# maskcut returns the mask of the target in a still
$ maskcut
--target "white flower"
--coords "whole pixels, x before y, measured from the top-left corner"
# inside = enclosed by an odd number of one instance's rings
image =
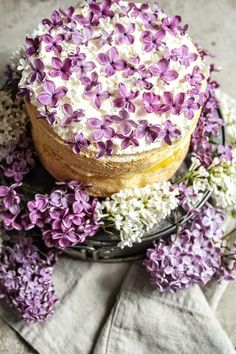
[[[99,204],[98,213],[99,218],[107,225],[116,229],[119,233],[120,238],[119,247],[123,248],[123,247],[127,246],[131,247],[134,242],[141,242],[142,236],[170,214],[172,210],[178,206],[178,199],[176,198],[178,194],[178,190],[170,190],[171,183],[167,182],[163,182],[161,183],[156,183],[140,188],[123,190],[113,195],[109,198]]]

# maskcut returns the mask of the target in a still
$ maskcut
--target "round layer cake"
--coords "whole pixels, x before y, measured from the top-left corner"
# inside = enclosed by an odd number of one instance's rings
[[[59,181],[76,180],[91,184],[88,192],[95,196],[106,196],[125,188],[143,187],[147,184],[170,179],[182,163],[188,150],[191,137],[201,113],[205,98],[205,92],[209,71],[200,54],[187,33],[187,26],[182,26],[180,16],[167,17],[157,4],[137,4],[107,0],[100,2],[96,1],[82,2],[79,7],[54,11],[49,20],[45,18],[31,36],[26,39],[27,45],[20,84],[20,93],[25,96],[26,106],[32,125],[32,136],[40,159],[47,170]]]

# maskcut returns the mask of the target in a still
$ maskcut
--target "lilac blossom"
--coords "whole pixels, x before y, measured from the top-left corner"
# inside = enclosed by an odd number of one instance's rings
[[[216,238],[217,231],[222,223],[223,218],[221,213],[208,204],[199,211],[195,211],[193,219],[187,222],[185,226],[181,228],[177,238],[175,234],[168,238],[158,240],[154,248],[147,251],[147,258],[144,264],[147,270],[150,274],[150,281],[162,292],[168,291],[173,293],[183,288],[188,288],[196,284],[204,285],[210,281],[213,277],[218,277],[221,270],[225,267],[223,255],[220,247],[222,240],[223,232]],[[218,217],[214,220],[213,215]]]
[[[84,111],[85,110],[79,109],[78,109],[74,111],[71,105],[69,104],[64,104],[63,107],[63,112],[65,115],[64,119],[62,121],[63,126],[66,126],[74,122],[80,122],[82,118],[83,117],[85,116]]]
[[[139,6],[137,4],[133,3],[128,3],[130,4],[128,6],[132,9],[131,16],[136,18],[136,17],[140,16],[146,12],[146,9],[147,11],[149,7],[148,4],[144,3]]]
[[[26,57],[28,58],[32,56],[33,54],[37,54],[39,49],[39,48],[42,38],[38,36],[34,39],[29,37],[26,37],[26,43],[28,46],[25,52]]]
[[[85,76],[81,78],[81,82],[85,87],[85,91],[90,91],[90,90],[98,85],[98,76],[97,72],[92,72],[90,78],[86,76]]]
[[[153,86],[154,85],[147,80],[148,78],[149,80],[152,76],[150,72],[145,69],[145,67],[142,67],[137,70],[139,71],[137,71],[140,76],[136,83],[140,86],[147,90],[151,90]]]
[[[36,154],[33,145],[32,140],[22,133],[18,140],[10,141],[6,147],[1,150],[1,154],[2,160],[0,165],[4,175],[9,178],[14,180],[16,183],[21,182],[26,175],[34,168],[35,164],[35,158]]]
[[[148,113],[152,113],[155,111],[159,111],[161,107],[160,99],[161,99],[159,95],[155,95],[154,93],[150,92],[145,92],[144,94],[143,92],[142,100],[145,108]]]
[[[40,83],[41,82],[43,81],[45,77],[45,73],[44,71],[45,67],[43,61],[40,59],[36,59],[33,65],[30,61],[29,63],[31,68],[31,73],[27,81],[30,85],[31,84],[36,81]]]
[[[170,61],[164,58],[163,58],[156,64],[152,65],[149,67],[149,71],[155,76],[159,76],[164,82],[168,84],[168,83],[177,79],[178,77],[179,76],[177,71],[168,69],[169,67]]]
[[[31,323],[40,322],[45,320],[53,314],[54,306],[58,301],[56,296],[52,279],[52,267],[56,261],[56,257],[53,253],[49,252],[43,255],[37,247],[32,242],[32,238],[22,236],[14,237],[9,241],[5,242],[3,247],[0,264],[0,296],[6,299],[7,303],[18,311],[24,321]]]
[[[90,99],[93,105],[96,109],[99,109],[101,106],[103,101],[109,98],[110,96],[109,92],[107,91],[102,91],[102,86],[100,82],[93,90],[94,91],[86,91],[85,90],[84,95]]]
[[[61,53],[62,49],[61,45],[60,45],[64,39],[64,36],[61,34],[59,34],[54,37],[53,38],[50,34],[46,34],[44,35],[43,36],[43,42],[46,44],[45,49],[48,52],[53,51],[56,53]]]
[[[192,204],[193,198],[197,196],[197,194],[195,190],[192,186],[187,186],[187,183],[185,182],[181,182],[177,187],[179,191],[178,199],[179,201],[179,205],[187,212],[189,212],[193,210],[193,206]]]
[[[79,60],[76,65],[72,67],[72,71],[77,73],[78,78],[80,79],[84,77],[87,73],[88,72],[92,71],[95,67],[96,66],[94,62],[90,61],[85,62],[84,60]]]
[[[77,25],[75,21],[73,21],[69,23],[69,25],[63,27],[64,32],[64,36],[65,40],[66,41],[68,42],[72,40],[75,44],[78,40],[78,36],[80,36],[80,34],[78,30],[77,29]]]
[[[78,62],[83,62],[85,60],[86,56],[85,54],[80,52],[80,48],[78,46],[76,49],[76,52],[71,53],[67,56],[70,58],[72,66],[76,66]]]
[[[132,91],[128,92],[126,87],[123,83],[119,83],[118,87],[120,96],[114,100],[113,101],[114,107],[118,108],[122,108],[123,107],[129,111],[130,112],[135,112],[135,106],[133,102],[132,101],[137,98],[138,94],[139,96],[139,91]]]
[[[106,118],[99,119],[97,118],[89,118],[88,121],[88,126],[93,129],[94,129],[93,135],[93,139],[96,141],[97,141],[103,138],[103,137],[111,139],[113,136],[114,138],[115,133],[113,128],[111,128],[112,121],[110,119]]]
[[[127,64],[125,60],[121,59],[119,59],[119,54],[118,50],[114,47],[113,47],[109,49],[107,53],[99,53],[97,57],[99,63],[105,67],[105,72],[108,77],[114,75],[117,69],[118,70],[124,70]]]
[[[135,132],[135,136],[139,139],[145,138],[146,142],[150,144],[151,143],[152,143],[157,139],[162,139],[165,137],[165,133],[162,129],[160,125],[156,124],[152,124],[150,123],[146,120],[139,120],[138,122],[139,124]]]
[[[28,203],[28,208],[30,212],[29,217],[33,226],[36,225],[41,227],[43,239],[47,247],[55,247],[61,249],[71,246],[84,241],[86,238],[94,235],[100,226],[96,212],[97,200],[93,198],[93,199],[84,191],[84,187],[79,182],[73,181],[69,183],[60,183],[58,187],[52,190],[51,195],[36,195],[34,199]]]
[[[74,20],[75,14],[74,16],[75,8],[72,6],[70,6],[70,7],[65,10],[64,11],[61,7],[59,10],[60,14],[62,14],[64,18],[64,22],[65,20],[68,24],[69,23]]]
[[[73,36],[73,40],[75,44],[80,44],[87,45],[90,40],[92,39],[99,38],[93,36],[93,32],[92,28],[88,27],[83,27],[82,32],[83,33],[75,33],[77,34]]]
[[[57,11],[53,11],[52,15],[51,15],[50,19],[46,19],[48,18],[42,20],[42,24],[47,25],[49,28],[49,32],[50,32],[57,27],[61,26],[63,23],[62,19],[61,18],[60,13]]]
[[[233,150],[231,145],[223,146],[225,145],[219,145],[217,149],[217,151],[219,155],[221,161],[223,160],[228,161],[232,161],[233,159]]]
[[[39,111],[37,117],[39,119],[44,119],[51,125],[53,125],[56,121],[56,113],[57,113],[56,111],[52,111],[50,112],[47,110],[43,111]]]
[[[90,141],[84,137],[83,133],[82,133],[79,132],[74,135],[74,140],[65,142],[69,145],[73,147],[72,148],[73,152],[77,154],[80,153],[81,149],[87,148],[90,144]]]
[[[196,111],[200,109],[200,107],[199,103],[196,102],[194,97],[191,97],[183,104],[182,109],[185,114],[186,118],[191,119],[193,119],[194,115],[194,111]]]
[[[119,124],[119,132],[123,134],[124,135],[129,135],[131,132],[132,128],[136,128],[137,127],[137,123],[134,120],[130,119],[129,118],[129,113],[124,109],[123,109],[119,111],[119,115],[112,115],[108,118],[113,122],[115,122]]]
[[[184,103],[185,95],[183,92],[178,93],[174,98],[173,95],[171,92],[164,92],[162,98],[162,100],[163,104],[160,110],[163,112],[171,111],[171,113],[175,115],[179,115],[180,114]]]
[[[179,16],[173,16],[172,18],[165,17],[162,21],[162,25],[164,29],[169,30],[170,33],[174,36],[176,36],[180,27],[181,19],[181,17]]]
[[[60,58],[54,57],[51,60],[52,69],[49,71],[49,75],[52,77],[60,77],[64,80],[69,80],[69,79],[71,75],[71,60],[68,58],[66,58],[63,62]]]
[[[128,135],[126,135],[119,133],[116,135],[122,140],[121,144],[121,148],[124,149],[128,148],[130,146],[139,146],[139,142],[135,136],[133,131]]]
[[[96,17],[94,13],[93,12],[89,12],[88,16],[86,17],[79,15],[76,16],[76,20],[78,21],[80,25],[87,27],[96,27],[99,23],[99,19],[97,18]]]
[[[89,6],[89,7],[91,11],[95,16],[96,18],[101,19],[99,18],[104,18],[108,17],[113,18],[114,16],[114,12],[111,10],[110,9],[112,3],[111,0],[104,0],[99,4],[92,2]]]
[[[41,103],[46,106],[48,105],[52,108],[56,107],[60,98],[64,97],[67,92],[67,90],[65,87],[61,86],[57,88],[56,87],[54,82],[49,80],[46,80],[43,85],[44,91],[43,91],[38,95],[37,100]]]
[[[2,223],[3,228],[7,230],[15,230],[19,231],[22,230],[21,219],[21,196],[17,190],[21,185],[21,183],[15,183],[9,186],[1,185],[0,188],[0,220]]]
[[[113,36],[115,31],[110,32],[110,33],[103,29],[104,30],[101,30],[102,35],[101,36],[99,44],[102,46],[106,44],[110,44],[108,45],[112,46]]]
[[[97,142],[97,144],[96,145],[99,150],[97,154],[96,155],[97,158],[99,158],[105,155],[107,156],[111,156],[112,155],[113,143],[111,140],[106,140],[108,141],[101,141]]]
[[[147,29],[153,29],[157,28],[157,15],[153,13],[149,13],[145,12],[141,15],[142,21],[143,19],[144,27]]]
[[[172,145],[172,138],[177,138],[181,136],[181,134],[180,130],[175,127],[174,126],[170,120],[167,120],[164,125],[164,128],[165,134],[164,140],[168,145]]]
[[[141,40],[143,41],[144,45],[144,50],[147,52],[149,52],[153,50],[153,49],[157,50],[164,44],[163,39],[165,38],[166,34],[166,32],[162,29],[160,29],[153,34],[151,31],[146,31],[142,33]]]
[[[174,61],[180,61],[178,62],[186,67],[189,67],[192,62],[196,61],[197,57],[198,57],[196,53],[191,53],[186,45],[182,45],[181,47],[173,49],[171,52],[171,59]]]
[[[129,24],[126,29],[123,24],[117,23],[116,23],[115,25],[115,29],[118,34],[115,39],[117,45],[118,44],[133,44],[134,42],[134,37],[132,34],[134,33],[135,29],[135,24],[133,23]]]
[[[199,67],[197,66],[196,65],[193,69],[192,74],[187,74],[185,77],[188,82],[192,85],[195,85],[200,83],[204,80],[204,76],[201,71]]]

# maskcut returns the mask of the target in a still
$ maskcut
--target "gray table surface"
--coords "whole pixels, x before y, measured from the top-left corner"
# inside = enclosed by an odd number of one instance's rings
[[[184,22],[190,24],[190,32],[193,39],[209,50],[216,58],[214,59],[217,64],[223,67],[223,71],[218,74],[218,78],[224,91],[236,98],[236,0],[160,0],[159,3],[168,15],[178,14],[182,16]],[[24,42],[25,35],[31,32],[41,19],[47,17],[53,9],[61,7],[65,8],[77,2],[69,0],[0,0],[0,74],[2,74],[5,65],[8,61],[11,53],[20,44]],[[232,282],[228,287],[221,301],[217,312],[217,316],[223,327],[230,337],[236,347],[236,308],[235,304],[236,286],[236,282]],[[27,346],[9,326],[0,319],[0,353],[8,354],[33,353],[35,352]]]

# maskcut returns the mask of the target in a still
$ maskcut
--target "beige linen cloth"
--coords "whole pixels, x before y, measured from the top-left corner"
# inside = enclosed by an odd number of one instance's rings
[[[62,257],[57,264],[54,275],[57,293],[60,298],[60,303],[56,308],[54,316],[44,323],[33,325],[28,325],[18,319],[14,311],[10,309],[2,302],[0,306],[0,317],[4,320],[15,330],[40,354],[167,354],[226,354],[235,353],[232,343],[220,325],[215,315],[215,311],[220,298],[226,286],[225,282],[220,285],[212,284],[202,289],[198,286],[180,291],[176,294],[162,294],[149,284],[148,275],[140,262],[108,264],[85,262]],[[225,225],[226,232],[235,227],[231,221]]]

